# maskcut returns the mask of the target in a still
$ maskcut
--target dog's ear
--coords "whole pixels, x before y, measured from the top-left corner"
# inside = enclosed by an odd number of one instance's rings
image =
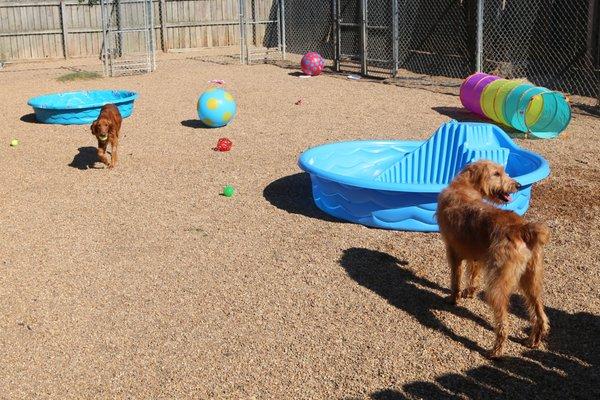
[[[98,124],[97,120],[92,123],[90,128],[93,135],[96,135],[97,124]]]
[[[471,184],[484,195],[489,195],[489,185],[488,185],[490,177],[489,169],[485,164],[478,162],[472,162],[465,167],[462,172],[466,177]]]
[[[461,173],[465,175],[469,180],[470,181],[474,183],[478,182],[481,178],[481,172],[482,168],[479,164],[475,162],[472,162],[466,165]]]

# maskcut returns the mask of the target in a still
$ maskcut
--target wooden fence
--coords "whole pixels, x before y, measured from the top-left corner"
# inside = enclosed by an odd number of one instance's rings
[[[101,8],[98,0],[31,0],[15,1],[0,0],[0,60],[53,59],[75,57],[97,56],[101,54],[102,34]],[[153,0],[155,26],[154,27],[155,43],[164,51],[179,49],[206,48],[239,45],[240,39],[239,22],[239,0]],[[271,19],[276,15],[276,0],[244,0],[245,12],[253,21],[263,21]],[[123,0],[121,10],[122,23],[134,23],[138,15],[135,8],[141,2],[134,0]],[[254,23],[250,37],[259,46],[267,33],[264,25]]]

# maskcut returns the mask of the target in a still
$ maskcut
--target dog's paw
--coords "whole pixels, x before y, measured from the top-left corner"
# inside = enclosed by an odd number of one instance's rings
[[[487,358],[493,360],[498,360],[502,358],[504,354],[503,350],[499,350],[493,349],[489,351],[488,351],[486,355]]]
[[[530,348],[535,349],[539,348],[543,340],[545,340],[549,332],[549,327],[545,326],[540,326],[538,327],[533,327],[530,334],[525,343],[526,346]]]
[[[467,288],[462,290],[461,293],[460,297],[463,298],[473,298],[475,293],[476,293],[477,289],[476,287],[469,287]]]

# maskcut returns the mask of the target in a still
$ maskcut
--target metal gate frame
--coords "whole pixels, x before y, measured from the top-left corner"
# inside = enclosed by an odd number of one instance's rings
[[[332,10],[334,30],[334,68],[338,73],[341,69],[341,61],[346,60],[358,62],[360,66],[360,71],[362,75],[369,76],[371,64],[389,64],[390,73],[394,78],[397,74],[399,62],[399,53],[398,46],[399,38],[398,15],[398,0],[389,0],[391,19],[391,26],[372,24],[369,17],[369,0],[349,0],[355,2],[360,9],[358,21],[343,21],[342,8],[343,3],[348,3],[348,0],[336,0],[332,0]],[[369,33],[374,30],[380,30],[389,31],[391,47],[390,59],[378,59],[370,58],[368,49],[369,47]],[[342,31],[345,29],[358,29],[360,33],[360,54],[342,54]]]
[[[274,52],[281,54],[281,59],[285,60],[286,56],[285,21],[285,0],[274,0],[277,5],[277,10],[275,19],[260,20],[256,14],[254,8],[256,4],[253,0],[239,0],[239,14],[240,36],[240,60],[242,64],[251,64],[252,62],[260,59],[265,60]],[[248,32],[255,30],[258,25],[268,25],[271,24],[276,24],[277,44],[277,48],[260,48],[256,43],[250,44]],[[247,15],[246,10],[248,5],[254,10],[251,15]],[[253,34],[252,41],[256,40]],[[253,51],[253,47],[257,49]]]
[[[113,76],[130,75],[153,72],[156,68],[153,0],[100,0],[101,10],[103,44],[102,49],[103,72],[105,76]],[[129,27],[123,26],[123,21],[121,17],[123,13],[123,5],[142,4],[142,22],[139,26]],[[143,34],[145,46],[143,51],[135,53],[129,53],[124,45],[124,36],[137,33]],[[114,26],[111,13],[116,7],[115,16],[116,27]]]

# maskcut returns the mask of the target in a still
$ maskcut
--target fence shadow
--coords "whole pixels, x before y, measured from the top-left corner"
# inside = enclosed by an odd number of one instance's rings
[[[344,223],[344,221],[333,218],[316,207],[312,195],[311,181],[309,175],[305,173],[298,173],[277,179],[269,184],[263,191],[263,197],[271,204],[280,209],[292,214],[299,214],[311,218],[319,219],[330,222],[335,222]]]
[[[600,316],[584,312],[572,314],[557,309],[547,308],[553,328],[548,345],[548,351],[536,350],[529,350],[523,353],[521,357],[508,356],[492,364],[487,363],[467,370],[461,373],[451,373],[439,375],[432,380],[415,381],[404,384],[402,390],[386,389],[371,393],[370,398],[376,400],[392,400],[410,398],[437,399],[459,398],[476,399],[556,399],[561,398],[596,399],[600,398],[600,379],[597,373],[599,365],[599,355],[594,344],[600,334]]]
[[[497,361],[484,361],[479,365],[462,372],[442,374],[430,380],[422,380],[406,383],[400,388],[387,388],[371,393],[370,398],[374,400],[401,400],[409,398],[436,399],[546,399],[563,398],[600,399],[600,377],[597,372],[600,365],[600,353],[596,350],[600,331],[600,316],[586,312],[570,313],[551,307],[545,307],[552,326],[546,350],[526,350],[519,356],[509,355]],[[351,248],[344,251],[339,263],[349,275],[360,284],[386,299],[389,303],[409,314],[425,327],[441,332],[453,341],[473,350],[482,352],[481,348],[469,339],[455,334],[435,316],[434,311],[449,311],[462,318],[467,318],[491,330],[489,325],[478,316],[463,308],[448,305],[439,293],[448,293],[446,289],[424,278],[417,276],[407,268],[408,262],[378,251],[362,248]],[[526,317],[522,304],[511,311],[520,317]]]

